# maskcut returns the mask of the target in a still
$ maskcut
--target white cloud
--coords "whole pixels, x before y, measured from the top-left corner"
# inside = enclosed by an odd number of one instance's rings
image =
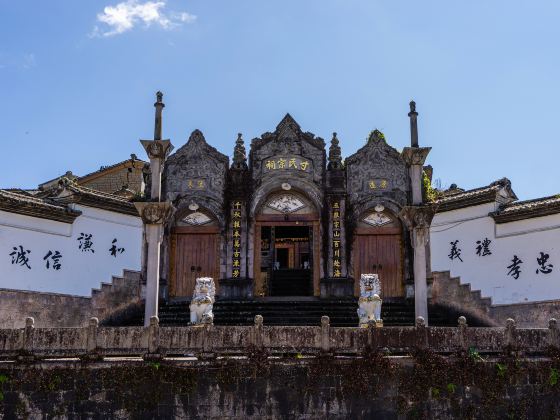
[[[171,29],[178,26],[182,23],[193,23],[197,16],[184,12],[172,12],[168,14],[164,12],[166,1],[150,1],[140,2],[137,0],[128,0],[112,6],[106,6],[103,11],[97,15],[97,21],[104,25],[103,27],[95,26],[91,34],[92,37],[102,36],[106,37],[121,34],[133,29],[137,24],[142,24],[146,27],[153,25],[158,25],[165,29]]]

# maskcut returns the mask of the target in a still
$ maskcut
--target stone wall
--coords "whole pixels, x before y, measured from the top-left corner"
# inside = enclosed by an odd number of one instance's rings
[[[286,359],[265,362],[259,359],[214,361],[202,363],[187,360],[159,363],[136,360],[91,363],[69,362],[4,366],[0,367],[0,418],[202,418],[215,419],[279,418],[332,419],[361,418],[391,419],[396,418],[557,418],[560,413],[559,385],[549,379],[550,372],[558,366],[558,360],[528,360],[505,358],[482,362],[467,355],[455,361],[444,357],[435,357],[428,352],[418,352],[412,357],[396,359],[373,354],[356,360],[316,359],[312,360]]]
[[[0,289],[0,328],[24,328],[26,317],[33,317],[38,328],[61,327],[82,327],[88,325],[90,317],[96,317],[102,321],[132,305],[140,304],[141,282],[139,272],[125,270],[122,277],[113,277],[112,283],[102,283],[101,288],[92,290],[92,297],[86,297],[63,294],[37,292],[20,290]]]
[[[558,318],[560,309],[560,300],[555,300],[509,304],[493,305],[490,298],[481,296],[481,290],[472,290],[470,283],[461,283],[461,277],[452,277],[449,271],[433,272],[433,278],[431,288],[431,303],[446,307],[464,315],[470,320],[475,319],[485,325],[493,326],[504,325],[508,318],[515,319],[517,325],[522,328],[546,328],[551,318]]]
[[[505,322],[506,319],[511,318],[516,319],[517,325],[524,328],[533,327],[546,327],[550,318],[558,318],[560,315],[560,300],[549,300],[551,301],[532,302],[504,305],[493,305],[490,309],[490,315],[498,324]]]

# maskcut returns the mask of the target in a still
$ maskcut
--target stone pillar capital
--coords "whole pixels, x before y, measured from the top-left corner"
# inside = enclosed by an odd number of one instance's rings
[[[407,228],[412,231],[417,229],[424,228],[429,229],[433,218],[436,212],[436,206],[432,205],[426,205],[424,206],[407,206],[402,209],[400,213],[401,218],[403,219]]]
[[[165,160],[174,147],[169,140],[140,140],[140,141],[146,152],[150,160],[158,159],[161,162]]]
[[[169,201],[164,202],[135,202],[134,204],[141,217],[144,224],[152,224],[161,225],[165,223],[172,214],[175,209]]]
[[[417,165],[423,165],[428,155],[431,150],[431,147],[405,147],[402,152],[401,155],[404,160],[408,166]]]

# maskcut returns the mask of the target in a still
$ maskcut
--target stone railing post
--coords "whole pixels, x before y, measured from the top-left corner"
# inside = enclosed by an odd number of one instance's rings
[[[18,361],[25,363],[32,363],[35,359],[33,352],[34,330],[34,318],[30,317],[25,318],[25,326],[23,329],[23,336],[21,352],[20,356],[18,357]]]
[[[467,327],[468,327],[466,317],[462,316],[461,315],[458,319],[458,345],[459,349],[463,352],[465,352],[468,350]]]
[[[517,329],[516,324],[514,319],[508,318],[506,321],[506,325],[504,333],[504,344],[505,350],[514,351],[518,350],[519,346],[517,340]]]
[[[322,353],[326,354],[330,352],[330,318],[325,315],[321,317],[321,349]]]
[[[415,325],[416,333],[416,347],[420,349],[426,349],[428,346],[428,338],[426,324],[424,318],[421,316],[417,316]]]
[[[99,353],[97,344],[97,340],[99,321],[97,317],[91,317],[88,324],[85,328],[86,338],[86,352],[82,359],[83,360],[88,360],[88,361],[101,359],[102,357]]]
[[[200,327],[203,331],[203,351],[197,357],[200,359],[213,359],[217,356],[213,351],[213,344],[212,339],[214,329],[213,324],[207,323],[209,324],[204,324]]]
[[[160,335],[159,318],[156,316],[151,316],[149,322],[149,326],[147,327],[148,339],[148,352],[143,356],[144,360],[149,361],[157,361],[162,359],[163,357],[160,350]]]
[[[262,315],[256,315],[254,319],[253,336],[253,346],[256,350],[261,351],[264,349],[263,334],[263,319]]]
[[[557,321],[555,318],[553,318],[549,320],[548,329],[548,345],[551,347],[558,349],[560,346],[560,334]]]

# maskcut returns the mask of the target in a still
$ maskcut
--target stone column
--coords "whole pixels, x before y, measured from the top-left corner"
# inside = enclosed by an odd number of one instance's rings
[[[410,111],[408,115],[410,119],[411,143],[411,147],[404,148],[402,152],[402,156],[409,168],[409,174],[411,182],[412,192],[412,204],[419,205],[423,203],[422,192],[422,178],[423,165],[431,149],[430,147],[419,147],[418,136],[417,118],[418,114],[416,111],[416,103],[412,100],[410,103]]]
[[[423,203],[422,192],[422,184],[423,180],[422,178],[423,166],[428,154],[431,150],[431,147],[405,147],[402,152],[402,156],[404,160],[409,168],[409,173],[411,182],[412,194],[412,204],[419,205]]]
[[[414,276],[415,298],[415,317],[418,318],[420,316],[424,318],[427,325],[428,321],[428,303],[426,261],[426,246],[428,242],[429,234],[429,228],[420,227],[416,227],[411,232],[414,251]]]
[[[168,202],[161,202],[161,177],[165,159],[173,148],[170,140],[162,140],[162,111],[165,105],[162,101],[163,95],[160,91],[156,93],[154,140],[140,140],[150,160],[151,184],[151,191],[150,202],[136,202],[135,205],[143,220],[145,229],[145,237],[147,246],[146,271],[145,321],[145,326],[149,326],[151,316],[158,316],[160,257],[160,250],[163,233],[163,226],[172,210],[172,205]]]
[[[172,206],[170,202],[136,202],[135,205],[142,218],[145,228],[145,233],[148,251],[147,254],[147,271],[145,301],[145,315],[144,324],[146,327],[150,325],[150,318],[154,316],[158,316],[160,267],[160,249],[163,236],[163,226],[172,210]]]
[[[414,250],[414,262],[413,260],[414,276],[415,306],[415,317],[423,317],[428,326],[428,303],[427,280],[427,255],[426,248],[429,242],[429,228],[435,212],[435,207],[431,206],[407,206],[402,209],[400,215],[403,219],[411,235],[411,239]]]

